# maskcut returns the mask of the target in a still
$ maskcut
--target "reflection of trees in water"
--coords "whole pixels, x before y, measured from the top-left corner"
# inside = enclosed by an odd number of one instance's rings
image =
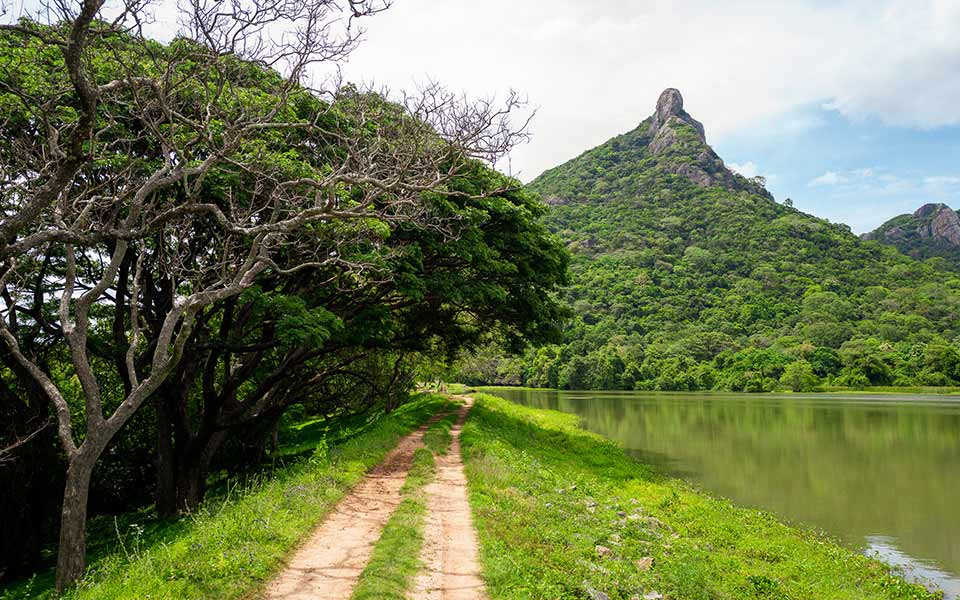
[[[918,557],[934,559],[950,571],[960,574],[960,519],[956,507],[960,492],[960,404],[877,402],[830,398],[812,399],[691,395],[614,394],[546,391],[512,391],[507,395],[527,405],[575,413],[583,417],[585,427],[618,441],[642,458],[672,473],[687,477],[706,489],[744,504],[769,509],[788,519],[817,526],[860,545],[867,536],[880,533],[896,537],[904,551]]]

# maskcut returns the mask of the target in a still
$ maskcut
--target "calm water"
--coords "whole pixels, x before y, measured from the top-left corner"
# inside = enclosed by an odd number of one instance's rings
[[[700,487],[744,505],[769,510],[792,522],[816,526],[903,570],[905,576],[946,592],[946,598],[960,598],[960,400],[925,396],[772,396],[622,392],[569,392],[496,389],[497,394],[522,404],[578,414],[586,428],[618,441],[637,456],[668,473],[688,479]]]

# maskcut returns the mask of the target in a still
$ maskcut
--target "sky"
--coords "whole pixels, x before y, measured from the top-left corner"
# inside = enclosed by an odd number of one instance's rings
[[[729,166],[748,176],[763,175],[777,200],[791,198],[797,208],[865,233],[892,217],[933,201],[960,208],[960,0],[455,0],[394,0],[390,10],[362,21],[364,40],[343,68],[347,79],[397,90],[412,89],[431,81],[476,98],[505,97],[511,89],[522,93],[536,112],[530,127],[531,139],[497,167],[526,181],[635,126],[653,112],[660,91],[670,86],[682,90],[686,110],[705,125],[708,141]],[[161,39],[176,32],[175,0],[159,0],[154,31]],[[38,0],[7,0],[23,10]]]
[[[659,93],[668,86],[681,89],[687,111],[705,124],[708,140],[728,165],[746,175],[764,175],[777,199],[791,198],[800,210],[850,225],[858,234],[928,202],[942,202],[960,209],[960,0],[737,1],[517,0],[397,0],[390,10],[365,22],[365,40],[344,68],[349,78],[405,90],[431,80],[478,97],[503,96],[512,88],[523,93],[536,110],[530,142],[516,149],[503,168],[525,181],[630,128],[652,113]]]

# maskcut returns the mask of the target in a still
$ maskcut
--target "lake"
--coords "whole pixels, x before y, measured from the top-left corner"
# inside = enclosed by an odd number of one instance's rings
[[[767,395],[529,390],[498,388],[489,391],[524,405],[578,414],[584,427],[619,442],[639,459],[656,465],[662,472],[686,479],[702,489],[731,499],[741,505],[769,510],[788,522],[816,527],[861,550],[903,570],[904,577],[944,591],[946,598],[960,598],[960,399],[934,396],[806,395]]]

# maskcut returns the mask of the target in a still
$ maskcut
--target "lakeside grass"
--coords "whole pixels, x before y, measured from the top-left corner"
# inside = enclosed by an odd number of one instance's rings
[[[456,419],[456,412],[452,412],[430,426],[424,434],[424,447],[416,450],[413,463],[401,490],[403,499],[385,526],[375,546],[370,560],[363,572],[351,596],[352,600],[405,600],[417,573],[421,567],[420,554],[423,542],[427,505],[427,499],[423,488],[436,477],[435,454],[446,454],[452,437],[449,431]]]
[[[373,419],[353,420],[341,426],[311,421],[296,436],[291,452],[306,457],[274,470],[224,486],[223,492],[208,499],[197,513],[176,521],[161,521],[150,515],[149,508],[121,516],[112,529],[103,517],[91,529],[90,567],[80,583],[61,597],[71,600],[234,598],[249,597],[271,578],[289,551],[319,523],[340,498],[392,449],[398,441],[439,411],[455,408],[447,398],[434,394],[423,394],[388,415]],[[25,598],[54,598],[52,572],[45,572],[28,581],[17,583],[0,592],[1,600]]]
[[[878,386],[862,388],[858,389],[845,387],[825,386],[818,386],[814,393],[847,394],[868,394],[891,395],[903,394],[914,395],[960,395],[960,387],[952,386],[906,386],[902,387],[892,386]]]
[[[803,600],[811,598],[835,600],[930,600],[940,597],[893,575],[884,564],[855,552],[814,531],[787,526],[769,513],[742,508],[697,491],[681,481],[664,477],[629,457],[614,443],[579,428],[575,415],[527,408],[481,392],[461,434],[471,504],[480,542],[484,574],[491,600],[668,598],[672,600],[743,599]]]

